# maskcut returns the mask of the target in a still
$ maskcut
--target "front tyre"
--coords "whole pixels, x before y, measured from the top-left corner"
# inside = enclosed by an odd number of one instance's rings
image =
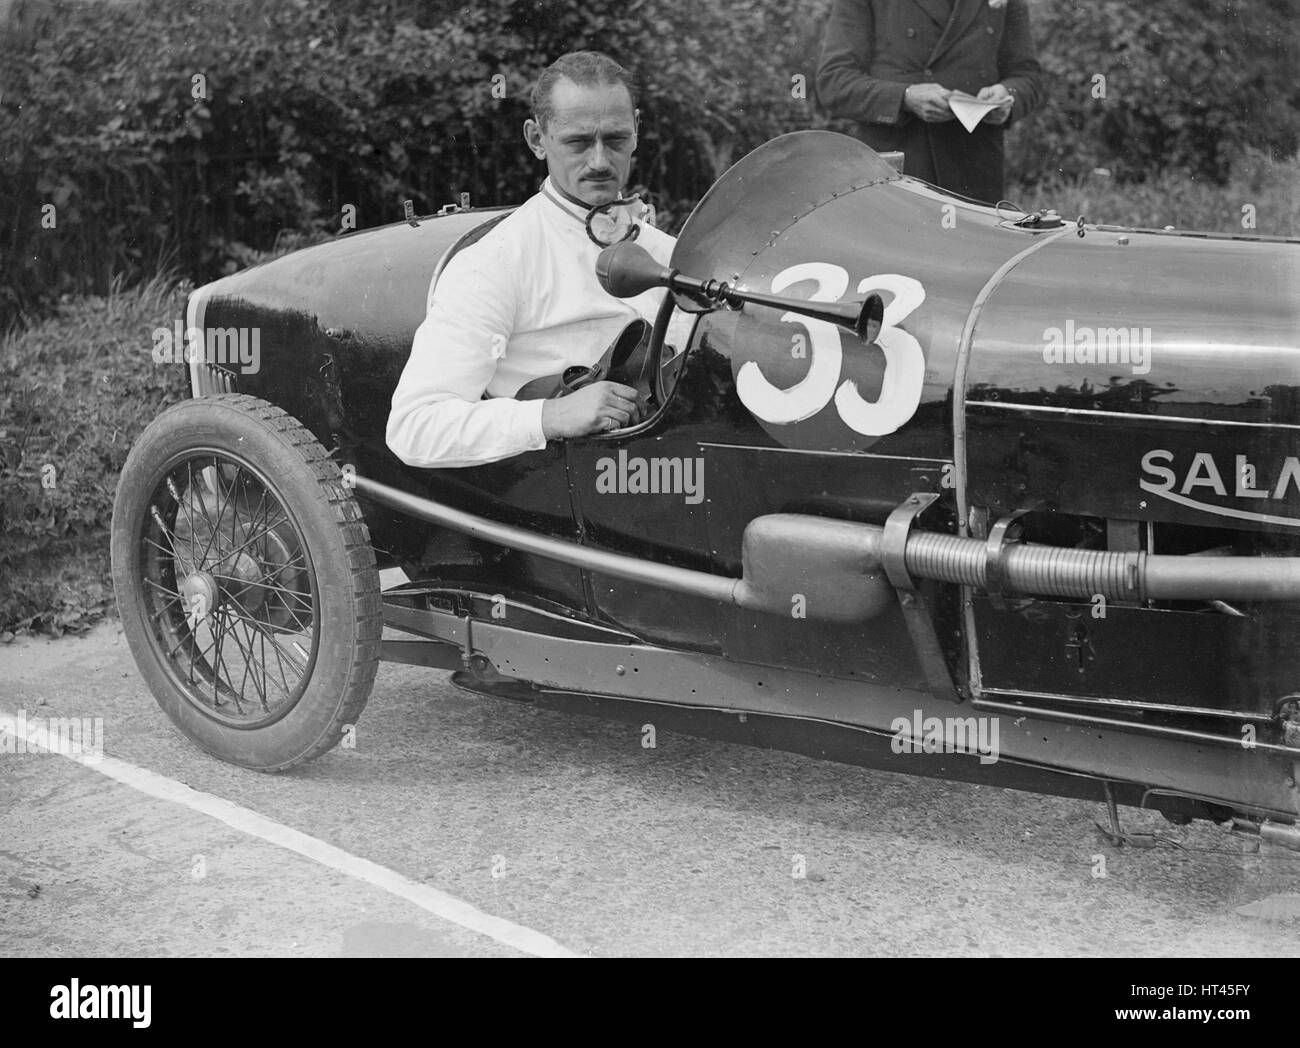
[[[115,590],[123,628],[138,668],[162,709],[195,743],[224,760],[258,770],[281,771],[332,749],[365,707],[376,675],[382,631],[382,607],[375,559],[362,514],[339,469],[310,432],[281,409],[254,397],[229,394],[189,400],[168,409],[147,427],[130,452],[119,481],[113,512],[111,555]]]

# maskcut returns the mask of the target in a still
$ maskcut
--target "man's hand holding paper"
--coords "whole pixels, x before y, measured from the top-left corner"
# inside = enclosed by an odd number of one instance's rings
[[[995,125],[1004,124],[1009,117],[1014,101],[1014,96],[1003,84],[999,83],[981,88],[976,96],[960,91],[953,91],[948,94],[946,101],[952,112],[967,131],[971,133],[982,120]]]
[[[983,102],[996,102],[998,108],[989,112],[984,118],[990,123],[997,125],[1003,124],[1009,119],[1014,101],[1014,97],[1010,90],[1001,82],[981,88],[977,94],[977,99]]]

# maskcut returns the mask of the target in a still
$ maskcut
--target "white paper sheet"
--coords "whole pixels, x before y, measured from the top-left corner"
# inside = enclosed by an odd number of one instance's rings
[[[972,132],[979,123],[990,111],[999,108],[1000,103],[993,101],[985,101],[967,93],[958,91],[954,91],[948,98],[948,105],[958,120],[968,132]]]

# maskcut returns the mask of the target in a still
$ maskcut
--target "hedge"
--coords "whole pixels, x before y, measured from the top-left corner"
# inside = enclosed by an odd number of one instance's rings
[[[358,227],[399,218],[405,198],[426,213],[468,191],[477,204],[514,202],[531,193],[542,173],[519,139],[530,82],[562,51],[591,46],[620,56],[644,82],[643,127],[636,172],[672,228],[724,168],[749,149],[784,131],[828,123],[813,105],[815,59],[829,1],[741,0],[723,5],[677,0],[594,3],[589,0],[482,0],[471,5],[409,1],[318,0],[97,3],[21,0],[0,47],[0,247],[5,263],[0,292],[0,323],[38,313],[65,292],[105,291],[115,275],[144,280],[168,260],[198,282],[235,268],[286,233],[312,236],[342,229],[345,208],[354,208]],[[1225,3],[1220,0],[1032,0],[1031,9],[1053,100],[1011,135],[1008,168],[1028,186],[1049,174],[1081,175],[1100,165],[1124,181],[1169,168],[1222,182],[1232,159],[1248,145],[1279,156],[1295,152],[1298,119],[1290,0]]]

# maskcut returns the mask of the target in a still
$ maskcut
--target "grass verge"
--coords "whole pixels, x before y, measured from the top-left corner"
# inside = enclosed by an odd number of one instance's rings
[[[151,334],[156,327],[169,327],[183,306],[184,289],[168,274],[129,289],[116,283],[107,295],[65,300],[51,317],[0,338],[0,640],[19,631],[55,634],[87,628],[112,605],[107,553],[112,504],[118,475],[134,438],[163,407],[182,398],[188,389],[183,366],[155,364]]]

